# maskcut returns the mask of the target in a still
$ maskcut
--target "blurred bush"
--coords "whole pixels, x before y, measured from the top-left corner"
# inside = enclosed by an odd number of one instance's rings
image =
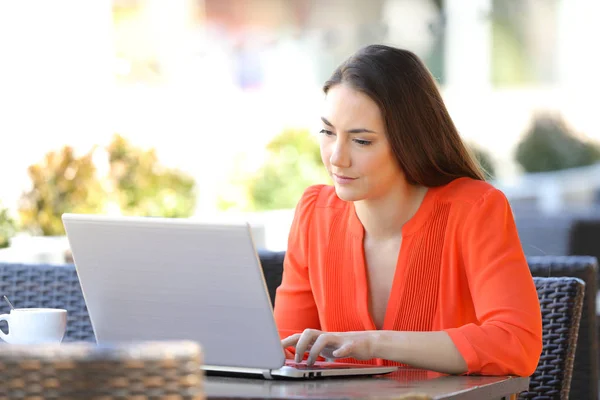
[[[106,197],[100,181],[96,177],[96,169],[92,161],[92,151],[77,159],[71,147],[65,146],[59,151],[47,153],[42,163],[28,167],[28,174],[32,182],[32,189],[20,196],[19,213],[22,227],[34,234],[41,234],[47,236],[64,234],[64,230],[60,215],[67,212],[80,213],[102,213]]]
[[[47,236],[65,234],[61,218],[63,213],[78,213],[99,214],[105,212],[110,202],[116,203],[123,215],[175,217],[189,217],[194,211],[196,202],[195,183],[192,178],[178,171],[165,168],[159,162],[154,150],[143,151],[133,146],[121,136],[116,135],[107,148],[109,168],[108,176],[99,178],[93,161],[94,149],[80,158],[76,157],[72,148],[68,146],[57,152],[49,152],[41,163],[28,167],[28,173],[32,183],[32,189],[21,196],[19,207],[19,214],[22,227],[34,234],[39,234]]]
[[[196,202],[195,183],[194,179],[180,171],[166,168],[160,164],[154,149],[145,151],[133,146],[119,134],[115,136],[107,149],[109,156],[110,171],[109,177],[120,208],[123,214],[141,216],[180,217],[190,217],[195,210]]]
[[[600,148],[595,144],[578,137],[568,126],[562,117],[549,114],[542,114],[537,116],[519,144],[516,153],[516,159],[526,172],[535,172],[552,171],[589,165],[600,161]]]
[[[11,218],[7,209],[0,205],[0,248],[4,248],[9,246],[10,240],[13,237],[17,230],[16,222]]]
[[[252,210],[263,210],[286,209],[294,208],[306,188],[311,185],[319,183],[329,183],[329,178],[321,160],[319,145],[307,129],[285,129],[267,145],[268,156],[265,163],[251,180],[249,184],[249,196]]]

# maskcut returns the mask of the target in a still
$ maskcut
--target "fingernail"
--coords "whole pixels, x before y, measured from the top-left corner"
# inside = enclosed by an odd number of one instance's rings
[[[295,361],[296,363],[300,363],[301,360],[299,355],[297,353],[295,356]]]

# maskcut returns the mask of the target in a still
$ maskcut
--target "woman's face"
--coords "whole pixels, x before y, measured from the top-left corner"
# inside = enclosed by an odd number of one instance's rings
[[[333,181],[338,197],[347,201],[357,201],[382,197],[400,182],[404,182],[405,178],[394,156],[386,135],[385,126],[379,107],[370,97],[344,84],[339,84],[330,88],[326,96],[322,118],[323,127],[320,133],[320,147],[322,160]]]

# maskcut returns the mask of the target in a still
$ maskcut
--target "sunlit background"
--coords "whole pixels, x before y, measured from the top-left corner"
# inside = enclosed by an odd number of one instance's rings
[[[490,174],[490,181],[505,192],[511,201],[526,254],[567,254],[574,251],[568,240],[574,221],[595,215],[600,199],[600,167],[598,102],[600,61],[598,51],[600,3],[596,0],[20,0],[0,0],[0,248],[0,259],[62,261],[66,244],[60,216],[64,212],[78,212],[199,218],[224,214],[252,222],[258,247],[284,249],[294,206],[307,185],[329,182],[320,163],[316,135],[322,98],[321,85],[340,62],[366,44],[381,43],[409,49],[423,58],[438,81],[445,100],[459,131]]]

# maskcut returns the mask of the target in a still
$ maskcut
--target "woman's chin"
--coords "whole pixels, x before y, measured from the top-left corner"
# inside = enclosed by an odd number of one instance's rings
[[[334,185],[337,196],[342,200],[347,201],[355,201],[362,200],[362,196],[359,194],[357,190],[342,186],[335,184]]]

